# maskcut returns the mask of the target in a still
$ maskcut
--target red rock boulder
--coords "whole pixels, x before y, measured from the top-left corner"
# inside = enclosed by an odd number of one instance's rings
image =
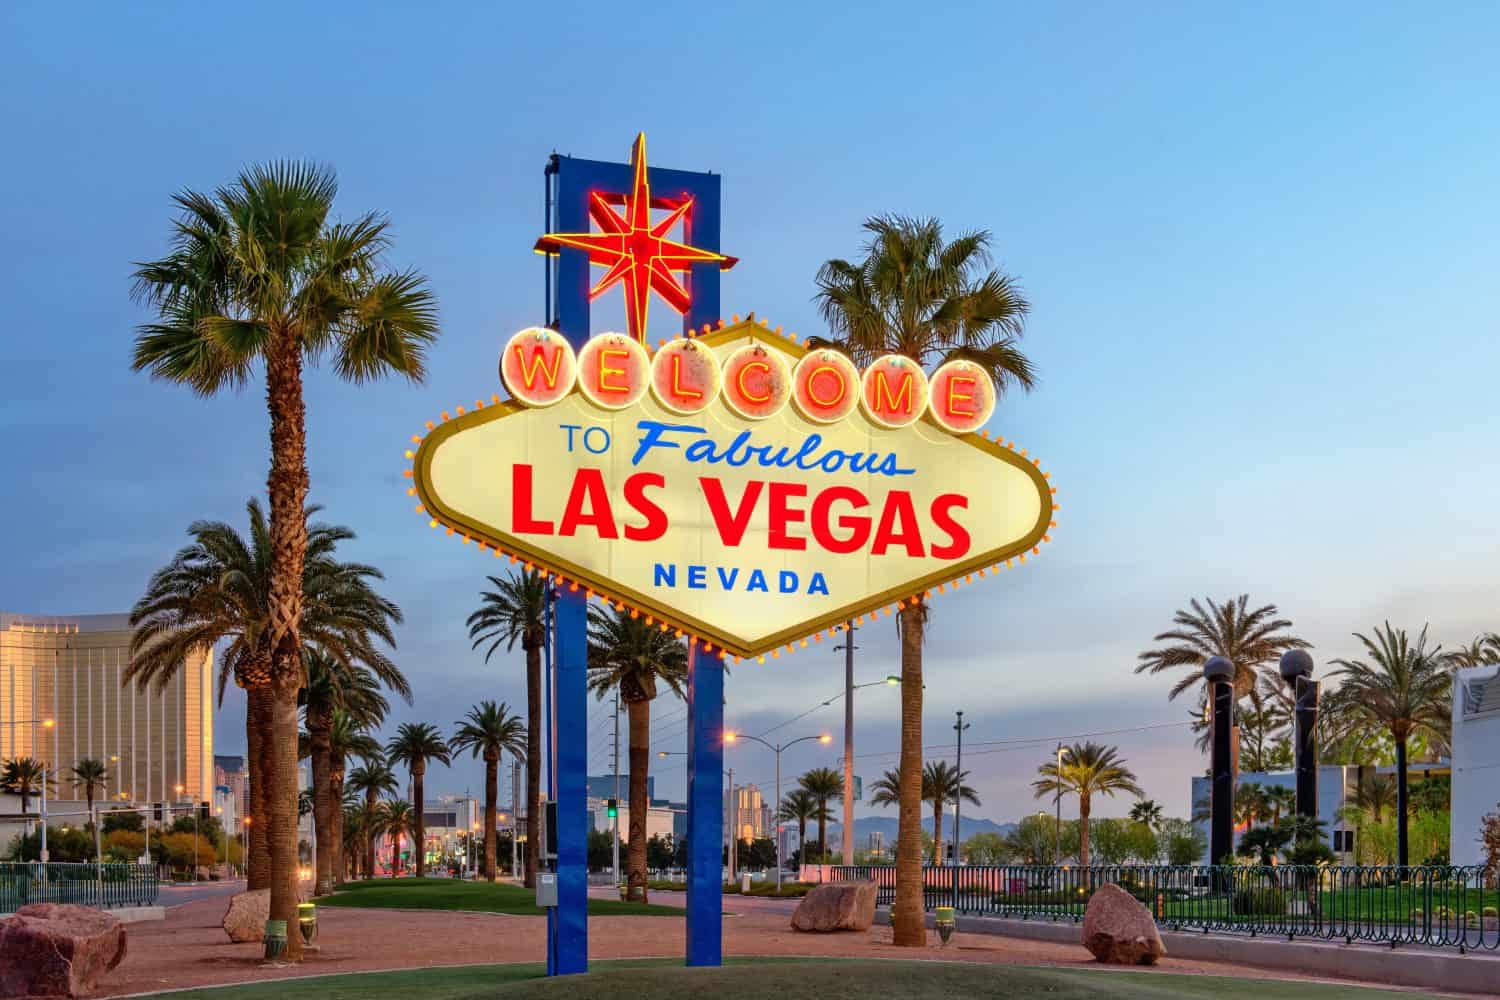
[[[118,966],[126,954],[126,929],[119,919],[100,910],[74,905],[46,903],[23,906],[13,916],[0,921],[0,997],[83,997],[89,995],[104,974]]]
[[[1109,882],[1096,890],[1090,899],[1082,926],[1082,943],[1100,962],[1133,965],[1151,965],[1167,953],[1155,923],[1147,908],[1118,885]]]
[[[868,930],[873,922],[876,905],[877,887],[874,881],[828,883],[814,888],[799,903],[792,917],[791,924],[794,930],[808,932],[827,932],[844,930],[861,931]]]

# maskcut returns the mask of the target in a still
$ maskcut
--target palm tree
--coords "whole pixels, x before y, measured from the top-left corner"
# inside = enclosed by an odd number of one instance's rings
[[[1469,668],[1488,665],[1500,662],[1500,634],[1492,632],[1477,636],[1469,643],[1449,653],[1447,658],[1455,668]]]
[[[779,806],[777,818],[782,822],[796,822],[798,826],[798,842],[801,861],[807,863],[806,838],[806,826],[809,821],[826,819],[828,814],[826,805],[820,808],[816,799],[804,789],[798,788],[784,796]]]
[[[1169,700],[1203,682],[1202,668],[1205,661],[1214,656],[1227,657],[1235,668],[1234,687],[1236,700],[1253,694],[1262,669],[1277,661],[1282,653],[1290,649],[1310,647],[1307,641],[1281,630],[1292,628],[1292,621],[1278,618],[1278,610],[1273,603],[1250,609],[1248,594],[1221,603],[1209,598],[1202,603],[1195,597],[1190,603],[1191,610],[1178,610],[1173,618],[1174,628],[1156,635],[1154,641],[1169,644],[1140,654],[1135,672],[1155,674],[1173,670],[1185,670],[1184,675],[1169,692]]]
[[[406,764],[410,772],[414,812],[413,817],[417,878],[425,875],[425,812],[424,779],[429,762],[435,761],[447,766],[451,764],[451,749],[436,728],[426,723],[403,723],[386,747],[386,757],[393,764]]]
[[[1089,862],[1089,822],[1093,795],[1098,794],[1113,797],[1116,792],[1126,792],[1141,798],[1143,793],[1116,747],[1091,742],[1075,743],[1061,755],[1061,765],[1054,759],[1037,769],[1041,777],[1032,783],[1036,797],[1058,794],[1077,794],[1079,801],[1079,863],[1086,867]]]
[[[76,763],[70,771],[69,780],[73,787],[80,789],[84,792],[89,814],[92,820],[96,796],[106,788],[108,781],[108,767],[103,761],[93,758],[84,758]]]
[[[376,835],[372,833],[374,818],[377,814],[380,795],[395,795],[399,789],[399,783],[394,772],[386,762],[382,753],[378,753],[365,758],[364,764],[350,772],[346,783],[350,791],[364,796],[367,832],[365,843],[365,878],[373,878],[375,874]]]
[[[617,611],[595,605],[589,608],[588,687],[601,700],[616,689],[627,710],[629,739],[629,810],[627,899],[647,901],[647,781],[650,758],[650,711],[660,683],[681,699],[687,678],[687,653],[684,643],[663,627],[648,624],[636,612]]]
[[[840,772],[825,767],[813,769],[803,774],[799,780],[799,788],[810,796],[814,800],[816,807],[814,817],[818,824],[818,850],[820,862],[826,860],[827,852],[825,833],[827,821],[831,814],[828,807],[828,802],[843,794],[843,779]],[[806,861],[806,851],[802,853]]]
[[[413,836],[416,846],[415,852],[418,864],[418,878],[423,872],[423,846],[421,842],[422,828],[419,810],[414,810],[411,804],[403,799],[388,799],[380,803],[372,815],[369,826],[372,843],[380,837],[386,837],[392,841],[392,877],[399,877],[401,873],[401,837]]]
[[[1364,647],[1368,660],[1333,660],[1343,681],[1340,689],[1348,693],[1350,713],[1386,728],[1395,744],[1397,776],[1397,865],[1404,869],[1408,864],[1408,810],[1407,743],[1415,735],[1423,735],[1444,743],[1448,737],[1452,676],[1439,646],[1427,648],[1427,630],[1424,626],[1413,645],[1404,630],[1394,630],[1388,622],[1373,631],[1373,639],[1357,632],[1355,636]]]
[[[1282,785],[1271,785],[1264,788],[1264,800],[1270,822],[1274,824],[1279,824],[1284,816],[1290,816],[1295,814],[1296,806],[1296,791],[1293,787]]]
[[[39,795],[44,782],[50,786],[53,782],[52,776],[47,775],[46,765],[35,757],[22,757],[7,759],[0,768],[0,789],[21,797],[22,815],[28,814],[31,797]]]
[[[508,704],[486,700],[471,709],[464,720],[460,721],[450,745],[455,753],[468,749],[476,759],[482,756],[485,762],[484,875],[489,882],[496,881],[498,773],[502,752],[509,751],[517,759],[525,759],[527,730],[520,718],[510,713]]]
[[[363,730],[380,725],[390,706],[379,690],[382,682],[411,702],[411,690],[402,672],[382,654],[371,648],[359,658],[363,662],[343,661],[318,647],[311,647],[305,654],[304,712],[309,737],[317,849],[316,853],[314,895],[330,893],[341,869],[339,858],[342,840],[337,828],[342,818],[342,789],[347,756],[377,750],[379,746]],[[389,623],[401,621],[399,609],[360,583],[345,601],[346,614],[366,617],[370,633],[394,645]],[[342,731],[335,737],[336,718],[342,713]],[[355,736],[364,737],[356,750],[348,745]],[[335,747],[336,738],[345,745]]]
[[[1141,799],[1132,805],[1129,814],[1130,821],[1142,823],[1154,831],[1158,831],[1165,817],[1163,807],[1152,799]]]
[[[362,801],[356,800],[344,802],[342,809],[343,817],[341,825],[342,854],[345,859],[346,868],[339,873],[339,881],[358,877],[360,868],[364,858],[364,849],[369,837],[368,824],[371,816]]]
[[[1233,807],[1233,818],[1236,824],[1244,824],[1247,830],[1253,829],[1256,822],[1266,816],[1269,810],[1264,787],[1256,782],[1244,782],[1236,785]]]
[[[506,578],[491,576],[487,578],[494,589],[481,592],[480,606],[466,619],[473,650],[487,644],[485,663],[503,646],[509,652],[519,643],[525,656],[527,692],[527,778],[526,846],[524,886],[530,888],[535,886],[541,842],[541,802],[542,668],[541,657],[544,641],[549,586],[538,570],[515,572]]]
[[[976,790],[962,783],[968,772],[960,774],[954,766],[942,760],[925,764],[923,779],[923,799],[933,807],[934,822],[933,839],[934,845],[933,862],[940,865],[943,859],[942,820],[943,808],[949,803],[956,803],[960,798],[975,805],[980,805]]]
[[[344,839],[342,828],[344,812],[347,761],[352,757],[367,759],[380,756],[382,752],[380,745],[367,729],[369,723],[344,709],[335,709],[328,732],[328,753],[329,759],[327,796],[332,805],[328,832],[332,845],[325,859],[332,883],[342,882],[345,868],[343,852]],[[310,750],[314,745],[310,739]]]
[[[862,261],[828,260],[817,275],[819,310],[838,339],[831,343],[862,364],[886,353],[899,353],[922,365],[962,357],[984,367],[994,380],[998,395],[1013,384],[1029,390],[1036,380],[1032,365],[1017,345],[1029,307],[1012,278],[989,267],[990,233],[977,231],[946,241],[938,220],[886,216],[868,220],[863,227],[869,235]],[[901,793],[899,807],[896,898],[892,907],[895,945],[925,947],[922,863],[922,650],[929,609],[924,597],[901,602],[898,621],[902,664]]]
[[[301,675],[302,578],[307,539],[302,516],[309,488],[302,364],[331,354],[336,375],[357,384],[391,373],[422,381],[425,349],[437,336],[436,307],[424,277],[413,271],[387,271],[382,262],[390,243],[387,220],[372,212],[345,223],[329,219],[338,184],[331,170],[308,164],[284,162],[248,168],[233,183],[208,194],[184,190],[173,198],[178,208],[169,255],[136,268],[134,295],[157,311],[157,319],[139,328],[132,366],[206,396],[247,383],[257,362],[264,364],[272,450],[268,486],[271,507],[272,561],[269,627],[263,637],[271,656],[246,677],[249,686],[271,689],[269,757],[274,769],[267,789],[272,867],[271,919],[295,920],[297,903],[296,758],[296,701]],[[291,934],[285,955],[292,961],[301,957],[301,939]]]
[[[274,547],[270,527],[259,502],[252,498],[246,505],[250,533],[245,537],[224,521],[195,521],[188,528],[192,541],[155,573],[131,613],[131,661],[122,679],[127,682],[151,682],[164,689],[193,650],[224,643],[216,694],[221,705],[229,677],[247,692],[246,734],[249,763],[249,817],[248,886],[252,889],[270,888],[268,785],[274,774],[268,741],[272,706],[269,687],[252,681],[269,674],[271,616],[270,583]],[[333,654],[341,662],[367,662],[380,656],[371,645],[370,610],[366,579],[379,576],[372,569],[333,558],[337,545],[355,536],[348,528],[315,523],[308,525],[300,631],[303,641]],[[308,520],[320,509],[312,505],[303,514]]]
[[[1394,776],[1371,773],[1358,783],[1350,797],[1350,804],[1356,808],[1371,813],[1374,822],[1378,824],[1382,821],[1385,810],[1396,805],[1397,801],[1396,780]]]

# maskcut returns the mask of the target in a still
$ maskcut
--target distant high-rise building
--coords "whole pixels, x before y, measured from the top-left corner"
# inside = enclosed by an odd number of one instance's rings
[[[122,684],[130,659],[131,632],[127,615],[35,616],[0,613],[0,758],[31,756],[44,760],[56,773],[64,773],[85,758],[100,760],[110,769],[106,797],[138,802],[213,800],[213,650],[194,652],[166,685]],[[60,799],[80,799],[83,795],[64,780],[55,787]]]
[[[758,785],[737,785],[734,790],[734,798],[737,806],[733,820],[734,834],[738,839],[751,841],[768,835],[768,827],[765,820],[764,803]],[[726,792],[726,807],[730,801],[728,792]],[[726,834],[730,828],[726,824]]]
[[[231,797],[234,803],[234,816],[239,817],[248,816],[248,772],[244,756],[214,755],[214,784],[216,789],[225,789],[224,793]]]

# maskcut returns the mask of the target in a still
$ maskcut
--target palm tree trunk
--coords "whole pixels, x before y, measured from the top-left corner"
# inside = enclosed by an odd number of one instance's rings
[[[826,858],[826,800],[819,800],[818,831],[817,847],[818,853],[816,863],[823,864]]]
[[[1405,736],[1395,739],[1395,750],[1397,773],[1397,863],[1402,875],[1409,862],[1408,849],[1408,800],[1407,745]]]
[[[364,878],[373,879],[375,875],[377,844],[378,837],[369,829],[375,823],[377,803],[377,790],[373,787],[366,789],[366,850]]]
[[[627,900],[647,902],[647,822],[649,807],[647,784],[650,755],[650,700],[627,701],[629,741],[628,753],[629,773],[629,811],[627,865]]]
[[[497,878],[497,822],[498,770],[500,759],[500,751],[496,749],[485,753],[486,768],[485,787],[484,850],[484,878],[490,882],[495,882]]]
[[[271,742],[270,750],[273,758],[273,772],[268,803],[269,819],[268,843],[271,857],[270,904],[270,919],[287,921],[287,946],[282,958],[287,961],[299,961],[302,954],[301,934],[297,933],[299,896],[297,743],[298,727],[296,698],[298,685],[294,674],[289,683],[278,683],[273,688]]]
[[[295,330],[282,328],[271,330],[271,343],[265,353],[267,400],[270,417],[271,466],[268,478],[271,546],[268,605],[273,707],[270,753],[274,775],[270,811],[271,892],[270,918],[285,921],[289,930],[285,959],[296,962],[302,955],[301,935],[295,932],[298,925],[297,740],[296,696],[302,677],[300,633],[306,541],[305,507],[309,482],[306,460],[305,411],[302,389],[302,346]]]
[[[308,712],[308,723],[313,794],[313,812],[316,844],[314,896],[322,896],[332,891],[333,875],[333,825],[331,795],[332,748],[331,743],[332,711],[328,706],[317,706]]]
[[[343,803],[346,769],[346,760],[339,755],[330,753],[329,789],[331,842],[330,863],[334,885],[342,884],[348,877],[344,845],[344,810]]]
[[[247,890],[269,889],[271,877],[268,813],[266,808],[270,769],[270,761],[266,748],[271,722],[269,692],[264,686],[247,687],[247,720],[246,724],[248,780],[247,804],[248,822],[245,864],[247,876]]]
[[[403,835],[401,831],[397,831],[391,839],[393,840],[392,849],[392,864],[391,866],[393,878],[398,878],[401,874],[401,855],[400,848]]]
[[[934,802],[934,823],[932,864],[937,865],[943,864],[942,815],[943,800],[939,799]]]
[[[806,830],[806,822],[805,818],[799,818],[799,861],[801,865],[805,865],[809,863],[809,859],[807,855]]]
[[[523,884],[527,888],[535,888],[539,857],[541,850],[541,787],[540,780],[542,764],[541,734],[543,729],[542,708],[542,669],[540,640],[533,642],[523,642],[527,664],[527,705],[528,719],[526,771],[527,775],[527,797],[526,846]]]
[[[898,946],[925,947],[926,937],[923,891],[921,828],[922,730],[922,632],[924,624],[921,605],[915,602],[901,610],[901,650],[902,670],[900,760],[900,793],[896,872],[896,890],[892,909],[893,943]]]
[[[424,792],[425,764],[412,767],[412,782],[414,802],[414,854],[416,861],[416,878],[425,878],[426,865],[425,858],[425,820],[423,803],[425,799]]]
[[[1089,863],[1089,819],[1091,812],[1091,795],[1087,792],[1080,792],[1079,813],[1080,834],[1079,863],[1081,867],[1087,867]]]

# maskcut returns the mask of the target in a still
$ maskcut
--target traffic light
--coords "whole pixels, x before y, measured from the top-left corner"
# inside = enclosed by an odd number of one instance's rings
[[[163,822],[163,803],[157,802],[153,804],[153,821],[159,824]]]
[[[611,797],[607,802],[606,812],[608,817],[613,818],[618,817],[618,801]]]

